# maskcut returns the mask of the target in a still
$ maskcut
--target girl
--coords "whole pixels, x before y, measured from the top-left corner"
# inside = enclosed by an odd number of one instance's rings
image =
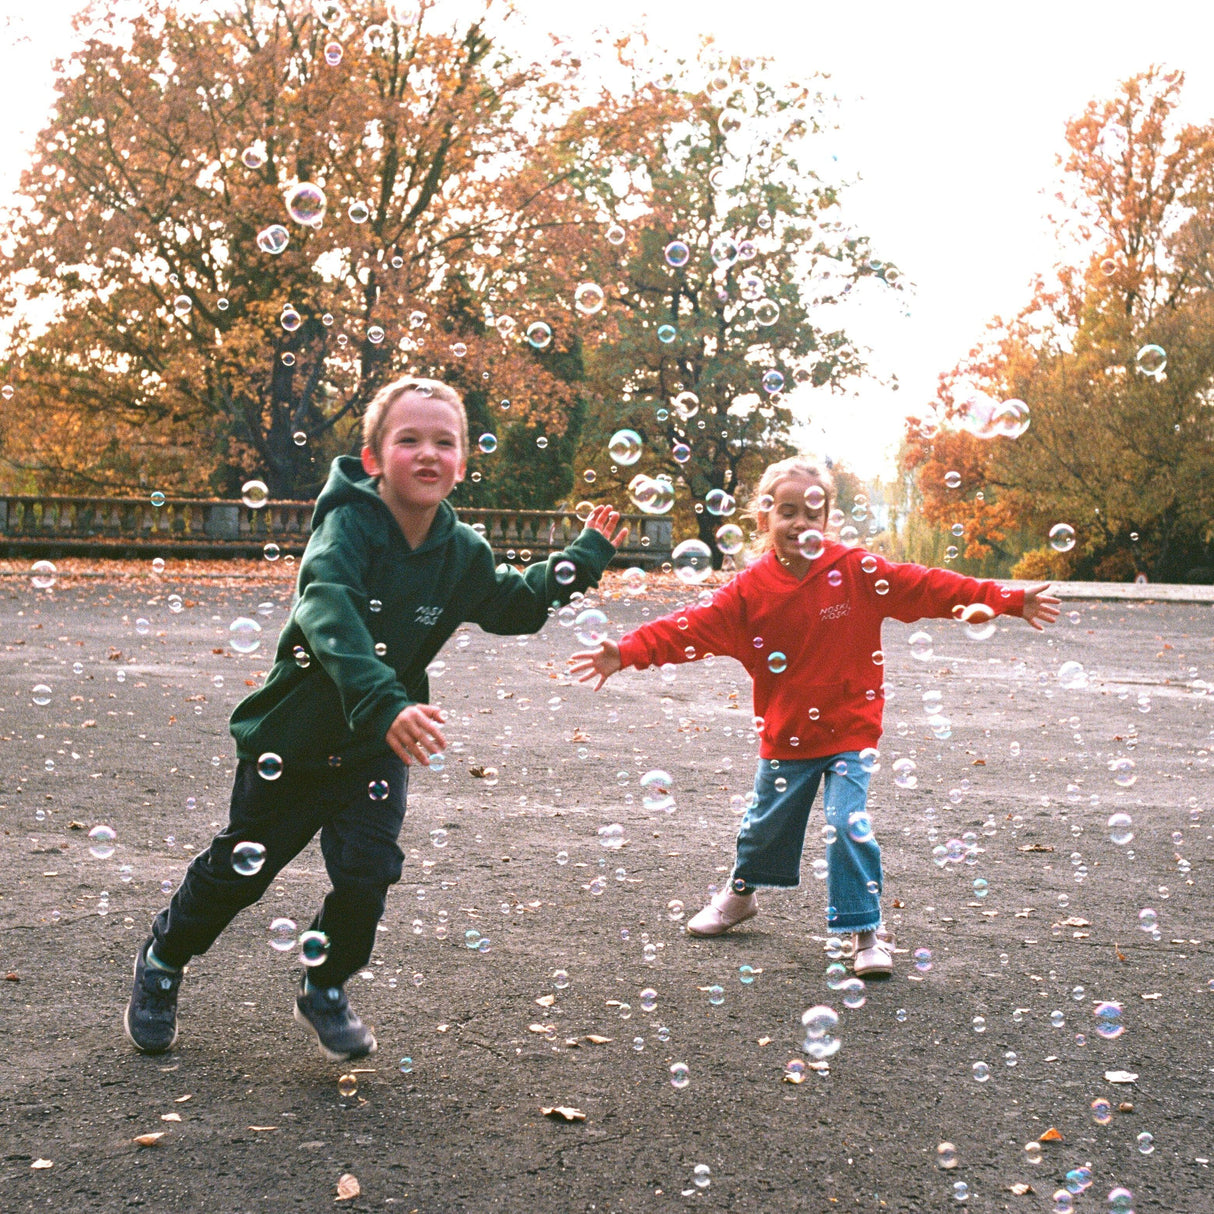
[[[860,976],[887,976],[893,971],[889,945],[880,936],[881,855],[866,814],[867,790],[881,732],[884,694],[880,626],[886,616],[909,622],[925,617],[988,619],[996,614],[1019,615],[1039,630],[1059,616],[1059,599],[1047,595],[1048,583],[1017,591],[938,569],[902,564],[823,538],[835,495],[828,471],[799,456],[770,465],[760,480],[752,507],[761,557],[714,594],[711,604],[680,611],[571,657],[571,672],[583,683],[597,678],[596,689],[623,666],[642,668],[724,654],[740,660],[754,681],[753,705],[762,740],[754,793],[738,833],[736,859],[729,884],[686,924],[692,936],[717,936],[757,914],[756,887],[797,887],[808,814],[824,777],[829,901],[825,916],[829,933],[854,935],[854,972]]]

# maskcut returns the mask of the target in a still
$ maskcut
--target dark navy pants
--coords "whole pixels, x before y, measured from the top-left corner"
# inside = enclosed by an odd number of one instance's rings
[[[316,986],[340,986],[369,960],[389,886],[401,878],[403,855],[397,842],[405,814],[408,768],[392,754],[346,770],[339,768],[291,772],[289,764],[277,780],[264,780],[254,762],[241,760],[236,768],[229,823],[191,863],[178,890],[153,922],[156,955],[168,965],[183,967],[191,957],[205,952],[239,911],[257,902],[278,874],[317,834],[332,888],[310,927],[327,934],[330,944],[327,960],[309,970],[309,978]],[[243,876],[232,867],[233,847],[246,840],[265,846],[265,863],[255,875]]]

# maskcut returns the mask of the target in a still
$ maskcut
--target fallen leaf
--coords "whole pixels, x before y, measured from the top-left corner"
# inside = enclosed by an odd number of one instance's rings
[[[533,1023],[528,1026],[528,1031],[532,1033],[546,1035],[555,1032],[555,1026],[551,1025],[547,1025],[540,1023]]]
[[[357,1178],[353,1174],[345,1173],[338,1180],[336,1201],[347,1201],[359,1196],[361,1191]]]
[[[38,1170],[45,1170],[53,1167],[53,1161],[47,1159],[39,1158],[31,1163],[31,1169]]]
[[[156,1145],[165,1134],[165,1130],[138,1135],[132,1140],[135,1144],[141,1147],[150,1147]]]
[[[1063,1136],[1059,1130],[1052,1126],[1039,1136],[1038,1142],[1046,1142],[1063,1141]]]
[[[16,971],[8,971],[4,976],[4,981],[16,982],[20,982],[20,977]]]
[[[1091,922],[1079,916],[1071,916],[1061,921],[1062,925],[1072,927],[1079,928],[1091,926]]]
[[[813,1060],[806,1063],[807,1069],[822,1073],[828,1073],[830,1068],[828,1062],[824,1060]]]
[[[1142,993],[1141,998],[1145,1000],[1156,1000],[1163,997],[1161,993]]]
[[[611,1043],[613,1039],[603,1036],[595,1034],[589,1034],[585,1036],[585,1040],[593,1044],[604,1044]]]
[[[762,1047],[770,1044],[774,1040],[770,1037],[765,1036],[758,1039],[757,1044]]]
[[[1104,1072],[1104,1079],[1110,1083],[1121,1084],[1135,1083],[1138,1077],[1137,1073],[1130,1072],[1123,1070],[1112,1070]]]
[[[1125,1113],[1131,1113],[1134,1111],[1134,1107],[1132,1103],[1128,1101],[1119,1102],[1118,1108],[1118,1112]]]
[[[1054,852],[1054,847],[1050,845],[1034,843],[1019,846],[1017,850],[1021,852]]]
[[[276,1131],[278,1127],[274,1126],[251,1125],[247,1127],[250,1132],[267,1132]]]
[[[1024,1182],[1018,1182],[1008,1186],[1008,1191],[1015,1195],[1019,1196],[1029,1194],[1034,1192],[1032,1186]]]
[[[437,1026],[435,1031],[441,1034],[448,1032],[450,1027],[448,1024],[441,1024]]]
[[[987,760],[980,758],[973,760],[973,766],[985,766]]]
[[[550,994],[549,994],[536,998],[535,1002],[539,1005],[546,1008],[554,1005],[556,995]]]
[[[574,1048],[580,1048],[580,1041],[576,1038],[565,1038],[564,1043],[567,1047]]]
[[[802,1084],[805,1080],[805,1071],[785,1071],[782,1077],[782,1082],[797,1085]]]
[[[187,1102],[192,1099],[192,1094],[187,1094],[177,1097],[174,1103],[183,1103]]]
[[[541,1115],[563,1119],[565,1122],[583,1121],[587,1118],[585,1112],[575,1108],[562,1106],[541,1107]]]
[[[161,1115],[161,1120],[168,1122],[181,1122],[182,1120],[181,1115],[175,1112],[171,1112]]]

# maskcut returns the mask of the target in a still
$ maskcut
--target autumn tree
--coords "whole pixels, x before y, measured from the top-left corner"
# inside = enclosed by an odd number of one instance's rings
[[[1011,323],[994,322],[983,345],[942,381],[937,415],[911,422],[903,461],[916,475],[926,517],[940,524],[961,523],[964,552],[979,557],[1027,527],[1035,549],[1017,567],[1024,575],[1214,579],[1209,544],[1214,535],[1214,430],[1210,410],[1214,369],[1214,126],[1181,126],[1175,118],[1183,77],[1153,69],[1126,82],[1116,99],[1091,103],[1068,126],[1057,229],[1063,258],[1049,279],[1038,279],[1031,303]],[[1032,422],[1014,441],[983,422],[1007,398],[1025,402]],[[1073,528],[1076,539],[1045,544],[1046,533],[1058,523]]]
[[[652,480],[667,478],[684,525],[713,547],[715,531],[727,518],[703,507],[715,491],[735,496],[772,460],[791,452],[789,390],[800,384],[837,385],[863,371],[863,359],[844,333],[823,323],[829,306],[865,275],[895,284],[898,271],[873,259],[867,240],[849,230],[818,138],[830,122],[823,81],[776,83],[770,63],[725,57],[707,44],[695,60],[680,64],[663,80],[668,109],[631,154],[601,155],[601,129],[588,123],[571,169],[578,190],[609,222],[597,249],[598,277],[588,284],[614,328],[586,344],[587,415],[577,462],[578,496],[618,498],[640,474],[649,486],[631,498],[644,509],[665,506],[671,495],[659,492],[654,503]],[[609,439],[623,428],[642,437],[641,457],[631,464],[612,458]]]
[[[579,408],[579,331],[545,337],[546,304],[529,285],[542,254],[600,218],[568,184],[555,138],[572,108],[578,71],[566,52],[545,63],[517,63],[494,41],[508,8],[494,0],[450,29],[438,24],[428,0],[416,6],[245,1],[204,16],[155,0],[129,19],[102,7],[88,14],[88,36],[63,67],[56,104],[8,217],[0,259],[0,282],[13,327],[5,374],[16,395],[3,437],[5,460],[42,486],[81,490],[151,484],[180,491],[230,491],[255,474],[280,498],[313,492],[332,453],[349,448],[357,419],[377,387],[403,370],[442,377],[464,389],[474,414],[510,401],[510,423],[560,439]],[[568,258],[557,255],[542,288],[551,293]],[[547,486],[541,477],[528,487],[542,501]],[[627,141],[640,127],[619,126]]]

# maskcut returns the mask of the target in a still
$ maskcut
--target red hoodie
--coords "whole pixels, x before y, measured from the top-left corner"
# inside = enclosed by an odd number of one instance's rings
[[[762,719],[760,756],[771,759],[813,758],[876,746],[881,735],[884,699],[881,624],[886,616],[908,622],[927,617],[950,618],[957,609],[981,602],[998,614],[1020,614],[1025,593],[939,569],[896,563],[854,547],[830,543],[800,581],[770,552],[717,591],[709,605],[689,607],[626,634],[619,643],[622,666],[636,668],[697,660],[712,654],[732,656],[742,663],[754,682],[754,714]]]

